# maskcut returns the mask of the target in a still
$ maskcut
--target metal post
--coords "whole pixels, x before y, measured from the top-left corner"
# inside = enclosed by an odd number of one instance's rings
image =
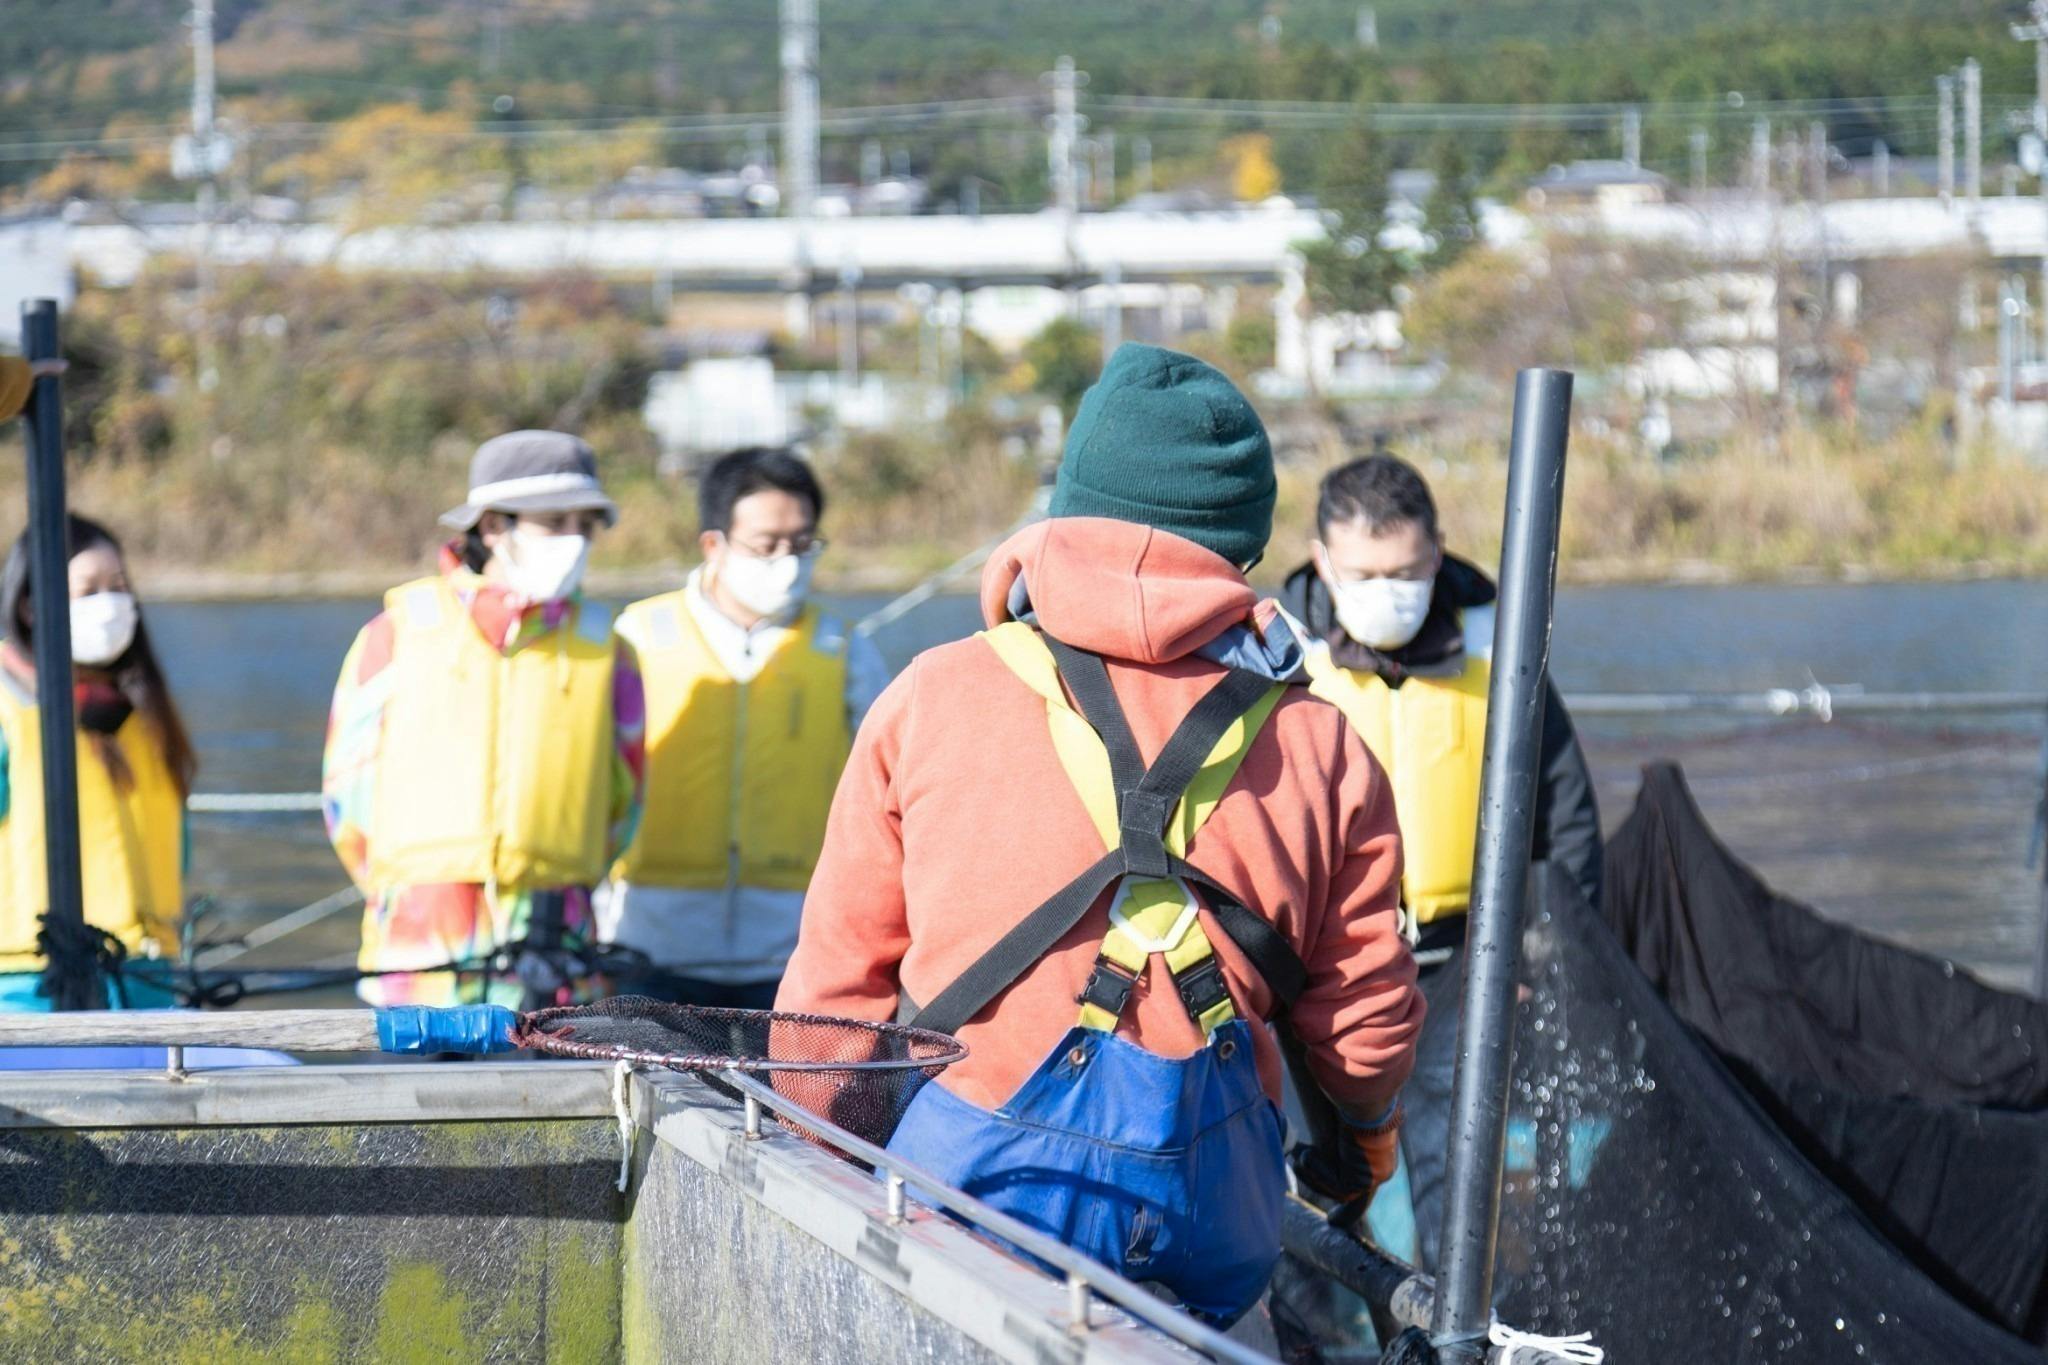
[[[1961,83],[1963,107],[1964,163],[1964,180],[1966,193],[1973,205],[1982,200],[1982,128],[1981,105],[1981,67],[1975,58],[1966,60],[1961,69]]]
[[[1087,78],[1076,71],[1073,58],[1063,55],[1057,59],[1054,71],[1045,77],[1053,93],[1053,113],[1048,123],[1048,174],[1053,205],[1066,214],[1072,215],[1079,207],[1075,156],[1079,133],[1086,124],[1077,113],[1077,89]]]
[[[806,221],[813,214],[819,173],[818,28],[816,0],[782,0],[780,11],[780,61],[783,79],[783,209],[784,215]]]
[[[1535,368],[1522,370],[1517,382],[1475,866],[1469,915],[1466,973],[1453,1086],[1440,1283],[1433,1338],[1446,1360],[1480,1360],[1484,1357],[1490,1313],[1511,1070],[1520,945],[1528,881],[1573,376],[1569,372]]]
[[[2032,992],[2037,998],[2048,999],[2048,738],[2044,738],[2040,768],[2040,795],[2038,800],[2029,853],[2029,864],[2040,866],[2041,910],[2032,978]]]
[[[1707,187],[1708,167],[1709,134],[1706,128],[1696,126],[1690,131],[1689,140],[1691,163],[1692,188],[1695,195],[1703,195]]]
[[[54,371],[38,375],[26,416],[32,623],[42,765],[47,899],[43,917],[53,930],[67,925],[74,940],[83,926],[69,602],[67,515],[63,451],[61,381]],[[48,978],[53,1008],[63,1010],[104,1008],[104,987],[96,973],[78,973],[52,953]],[[60,360],[58,308],[55,300],[39,299],[23,305],[23,355],[32,363]]]
[[[1642,114],[1638,106],[1630,106],[1624,110],[1622,121],[1622,160],[1631,170],[1640,168],[1641,160]]]
[[[1752,123],[1750,149],[1750,172],[1753,189],[1760,194],[1768,190],[1770,185],[1771,129],[1769,119],[1759,118]]]
[[[1937,166],[1938,194],[1944,205],[1952,201],[1955,187],[1955,82],[1952,75],[1944,74],[1936,79],[1938,97]]]
[[[1883,139],[1875,141],[1872,158],[1872,169],[1874,196],[1881,198],[1890,196],[1890,150],[1888,145]]]

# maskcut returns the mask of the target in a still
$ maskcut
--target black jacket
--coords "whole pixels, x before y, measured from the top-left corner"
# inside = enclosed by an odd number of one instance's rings
[[[1379,651],[1353,641],[1337,623],[1332,597],[1311,563],[1289,575],[1279,600],[1286,611],[1304,626],[1309,637],[1328,643],[1333,661],[1349,669],[1374,671],[1394,689],[1410,677],[1456,677],[1465,667],[1463,611],[1492,603],[1498,595],[1494,583],[1476,566],[1447,554],[1437,577],[1429,611],[1414,640],[1395,650]],[[1593,783],[1571,721],[1556,688],[1547,678],[1539,785],[1531,856],[1556,862],[1567,871],[1591,904],[1600,905],[1603,849]]]

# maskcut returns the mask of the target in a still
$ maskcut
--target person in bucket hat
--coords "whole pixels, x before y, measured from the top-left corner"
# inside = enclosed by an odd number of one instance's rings
[[[473,456],[467,499],[440,518],[457,536],[441,547],[439,573],[394,588],[347,655],[334,698],[323,765],[324,812],[331,842],[365,898],[359,993],[372,1004],[502,1003],[526,1007],[569,1001],[578,992],[578,952],[592,935],[591,890],[633,836],[644,786],[644,706],[640,671],[632,647],[615,634],[610,610],[583,597],[580,585],[592,541],[618,519],[588,443],[565,433],[527,429],[491,438]]]

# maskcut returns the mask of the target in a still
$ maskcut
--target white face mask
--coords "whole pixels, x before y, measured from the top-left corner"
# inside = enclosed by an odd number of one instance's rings
[[[89,666],[103,666],[113,663],[127,651],[134,640],[139,618],[136,599],[128,592],[108,591],[70,600],[71,651],[74,662]]]
[[[1377,578],[1335,584],[1332,590],[1336,616],[1341,626],[1353,640],[1375,649],[1386,650],[1402,647],[1415,637],[1427,616],[1433,592],[1433,576],[1420,580]]]
[[[568,598],[581,583],[591,545],[588,536],[535,532],[516,522],[500,541],[493,553],[503,568],[505,583],[514,595],[528,602],[544,602]]]
[[[764,559],[746,554],[729,545],[716,570],[717,581],[732,597],[749,611],[768,618],[781,617],[800,606],[808,595],[816,554],[785,554]]]

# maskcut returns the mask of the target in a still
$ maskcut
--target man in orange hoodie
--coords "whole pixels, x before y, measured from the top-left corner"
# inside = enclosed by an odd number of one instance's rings
[[[986,632],[924,653],[881,696],[862,727],[838,789],[778,1008],[918,1023],[958,1034],[971,1054],[917,1094],[890,1142],[891,1150],[1139,1281],[1161,1282],[1202,1318],[1228,1323],[1256,1301],[1277,1258],[1285,1182],[1278,1101],[1283,1063],[1270,1021],[1283,1016],[1311,1075],[1349,1125],[1312,1167],[1327,1195],[1360,1200],[1392,1172],[1399,1103],[1424,1009],[1397,921],[1401,848],[1387,779],[1338,711],[1298,688],[1300,645],[1242,577],[1265,549],[1276,490],[1269,441],[1254,411],[1221,374],[1193,357],[1126,344],[1082,402],[1046,520],[1016,535],[989,562],[981,589]]]

